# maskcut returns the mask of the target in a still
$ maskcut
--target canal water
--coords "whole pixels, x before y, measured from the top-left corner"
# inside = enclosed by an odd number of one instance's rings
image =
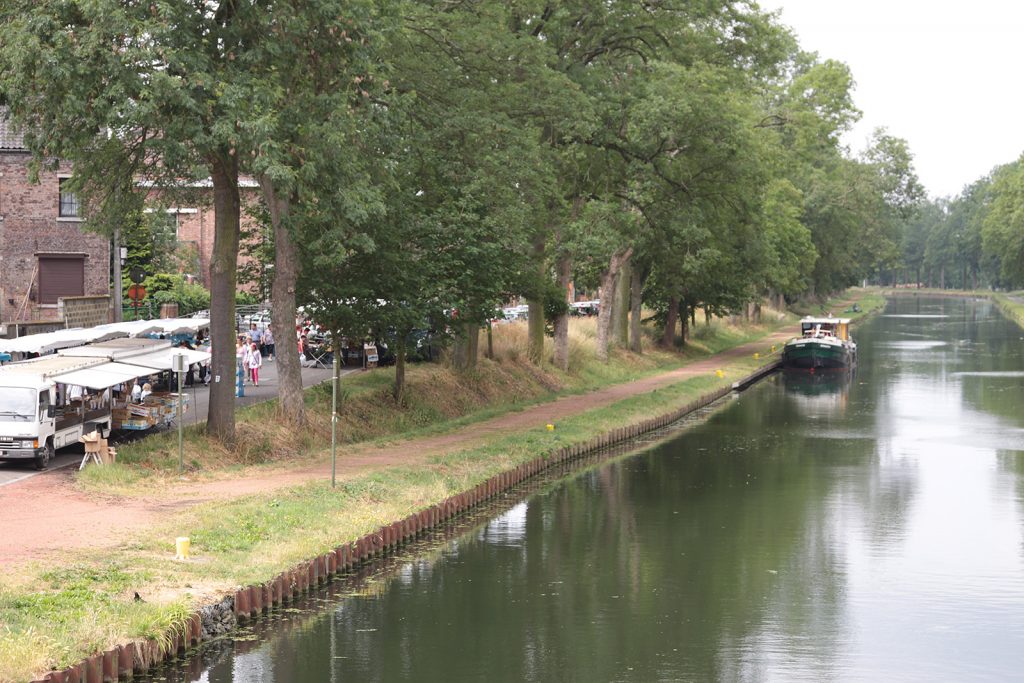
[[[341,583],[300,608],[282,612],[244,639],[222,643],[165,679],[216,681],[793,681],[907,681],[1020,680],[1024,673],[1024,334],[987,301],[904,297],[855,331],[861,360],[856,373],[777,374],[729,400],[703,424],[638,454],[611,459],[541,488],[492,519],[480,521],[459,536],[430,544],[347,586]]]

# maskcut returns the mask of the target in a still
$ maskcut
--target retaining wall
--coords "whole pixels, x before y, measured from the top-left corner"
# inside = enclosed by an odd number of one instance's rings
[[[298,564],[264,583],[241,588],[219,602],[196,611],[184,623],[172,628],[161,640],[152,639],[129,643],[90,657],[66,669],[49,673],[39,681],[50,683],[104,683],[130,679],[134,674],[146,672],[162,662],[179,657],[194,645],[232,630],[241,622],[257,618],[271,609],[285,605],[330,580],[334,575],[349,572],[363,563],[387,553],[533,477],[549,469],[611,447],[649,432],[661,429],[729,394],[734,387],[726,386],[671,412],[601,434],[585,442],[563,447],[494,476],[469,490],[378,529],[321,555]],[[777,361],[759,369],[733,386],[746,387],[778,366]]]

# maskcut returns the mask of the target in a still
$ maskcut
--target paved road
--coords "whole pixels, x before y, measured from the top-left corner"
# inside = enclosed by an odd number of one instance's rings
[[[245,389],[245,397],[235,399],[238,406],[247,405],[276,398],[278,382],[276,363],[265,361],[260,373],[260,383],[258,387],[246,384]],[[198,386],[187,389],[191,402],[190,410],[185,416],[185,424],[194,424],[198,422],[205,422],[208,410],[209,390],[206,386]],[[37,474],[30,462],[26,463],[0,462],[0,486],[22,480]],[[81,444],[61,450],[51,464],[49,469],[57,469],[70,466],[77,466],[85,453]],[[302,372],[303,376],[303,385],[308,387],[331,379],[331,368],[326,369],[318,368],[304,368]],[[351,369],[342,368],[342,376],[359,371]]]

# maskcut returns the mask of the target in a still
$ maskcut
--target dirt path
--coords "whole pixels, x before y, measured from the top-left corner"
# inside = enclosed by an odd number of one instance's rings
[[[330,476],[330,461],[322,459],[300,468],[281,469],[229,481],[187,483],[162,491],[159,500],[90,496],[74,488],[74,468],[50,472],[0,488],[0,565],[44,557],[59,551],[80,548],[113,548],[131,536],[134,531],[164,521],[170,514],[209,501],[234,499]],[[712,373],[726,360],[748,356],[791,338],[792,330],[773,334],[672,371],[578,395],[568,396],[461,428],[451,433],[381,446],[350,446],[339,452],[337,474],[342,480],[395,465],[418,464],[435,455],[476,447],[495,437],[515,433],[616,402],[694,377]]]

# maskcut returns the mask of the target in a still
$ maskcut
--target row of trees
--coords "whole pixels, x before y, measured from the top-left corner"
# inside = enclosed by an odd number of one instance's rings
[[[401,393],[406,342],[414,330],[442,317],[456,336],[454,360],[462,368],[476,363],[478,331],[501,302],[518,295],[529,301],[530,357],[541,363],[545,332],[555,335],[555,364],[568,366],[567,285],[602,289],[598,356],[616,342],[640,352],[640,306],[654,310],[670,345],[698,306],[712,313],[731,312],[762,297],[833,291],[898,262],[904,227],[923,197],[905,143],[878,130],[864,155],[852,157],[839,141],[859,115],[850,98],[853,80],[845,65],[802,52],[789,32],[751,1],[527,0],[9,0],[0,11],[0,95],[41,165],[54,158],[71,159],[92,227],[108,231],[139,211],[156,186],[165,197],[184,181],[209,179],[216,218],[211,280],[213,375],[233,376],[234,297],[242,205],[239,176],[257,179],[273,251],[272,318],[277,330],[290,330],[297,304],[312,308],[320,322],[343,335],[378,329],[396,343],[396,393]],[[225,441],[234,440],[233,386],[222,382],[212,386],[208,430]],[[301,424],[303,403],[297,358],[280,355],[281,405],[287,419]]]
[[[1008,289],[1024,287],[1024,156],[1016,161],[996,168],[991,173],[968,186],[957,197],[926,202],[912,221],[908,221],[902,241],[902,259],[898,267],[884,274],[883,280],[890,283],[965,289],[984,287]]]

